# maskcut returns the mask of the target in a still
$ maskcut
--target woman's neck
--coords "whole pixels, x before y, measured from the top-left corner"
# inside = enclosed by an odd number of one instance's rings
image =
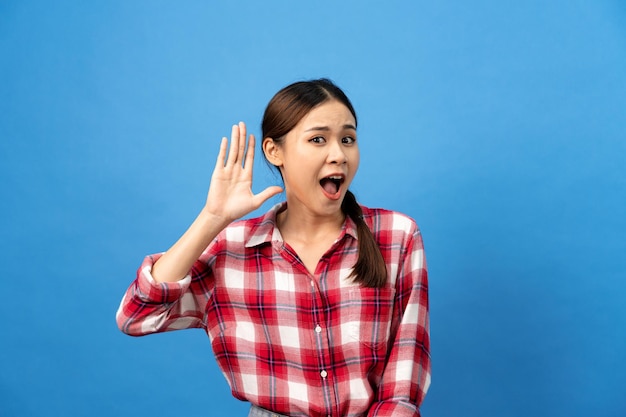
[[[322,216],[314,213],[305,207],[294,204],[288,204],[286,209],[277,215],[277,225],[283,237],[287,241],[295,240],[304,243],[313,243],[321,240],[325,240],[330,236],[337,237],[343,225],[345,218],[344,212],[340,211],[333,215],[327,216]]]

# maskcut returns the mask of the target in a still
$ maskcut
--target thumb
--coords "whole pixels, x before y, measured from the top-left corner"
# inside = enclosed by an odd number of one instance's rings
[[[253,197],[255,205],[259,207],[266,201],[270,198],[282,192],[283,190],[280,186],[270,186],[265,189],[257,194]]]

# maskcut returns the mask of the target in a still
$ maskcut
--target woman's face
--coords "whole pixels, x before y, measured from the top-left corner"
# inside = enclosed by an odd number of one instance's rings
[[[301,204],[317,215],[336,215],[341,208],[341,204],[358,168],[360,157],[357,139],[355,119],[347,107],[339,101],[331,100],[312,109],[286,136],[282,144],[278,145],[272,141],[265,141],[264,150],[270,162],[279,167],[283,177],[287,199],[290,205]]]

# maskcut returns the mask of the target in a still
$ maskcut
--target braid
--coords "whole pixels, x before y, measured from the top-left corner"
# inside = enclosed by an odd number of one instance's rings
[[[363,219],[363,213],[361,208],[352,192],[348,191],[342,203],[342,211],[351,218],[356,223],[359,243],[359,253],[357,261],[353,268],[351,276],[355,282],[361,283],[366,287],[380,288],[384,286],[386,282],[387,274],[386,266],[381,252],[371,231]]]

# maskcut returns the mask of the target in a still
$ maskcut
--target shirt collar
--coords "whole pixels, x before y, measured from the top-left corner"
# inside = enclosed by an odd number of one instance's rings
[[[275,205],[262,216],[258,220],[251,230],[250,235],[245,244],[245,248],[253,247],[274,241],[282,242],[283,240],[279,230],[276,225],[277,214],[285,209],[288,204],[286,202],[282,202]],[[346,234],[358,240],[357,226],[350,216],[346,216],[339,239],[343,239]]]

